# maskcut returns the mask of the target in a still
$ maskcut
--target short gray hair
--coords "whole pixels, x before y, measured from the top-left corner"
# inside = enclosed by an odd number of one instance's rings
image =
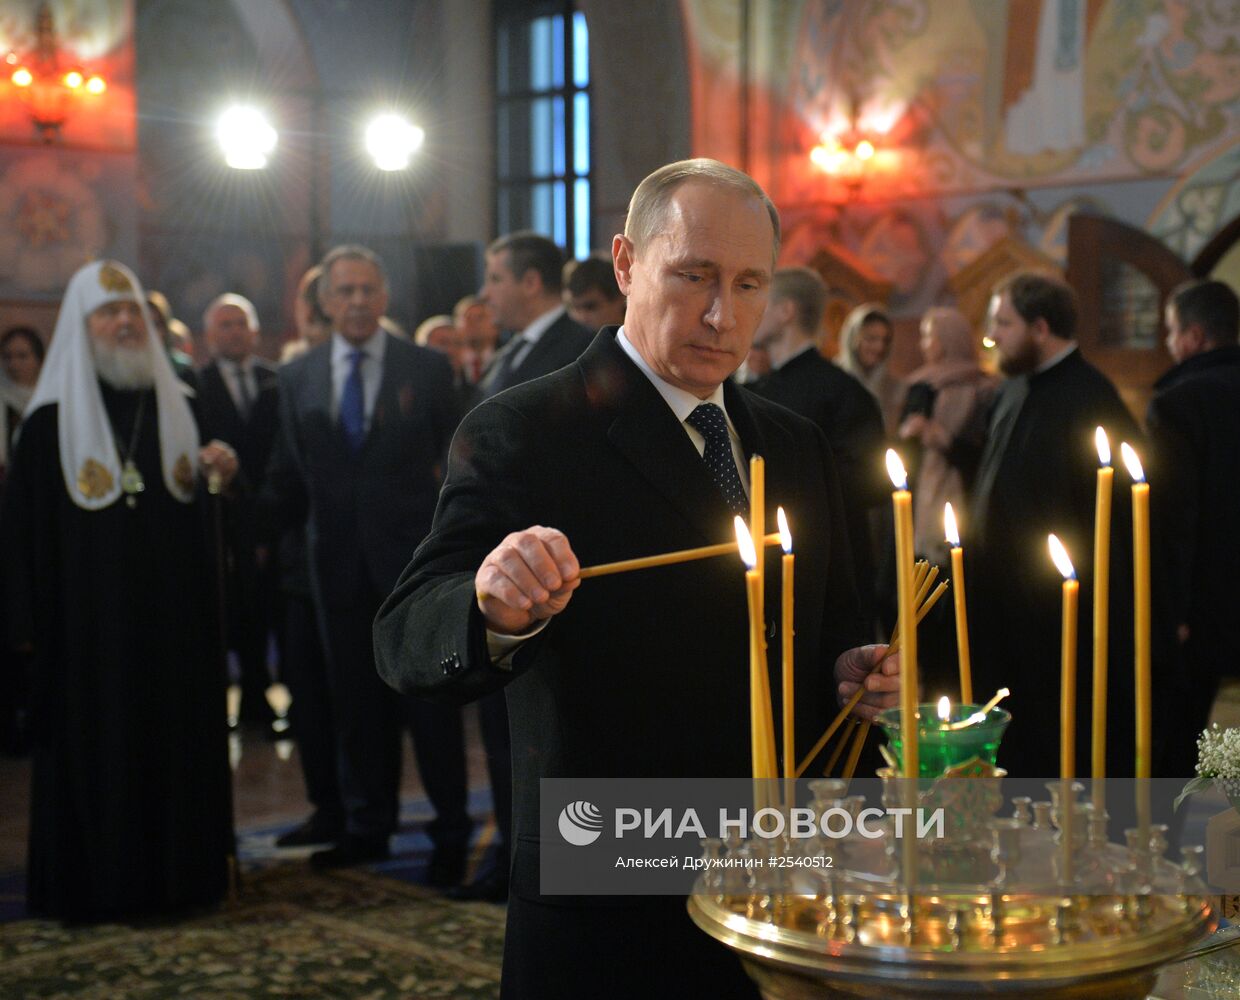
[[[213,314],[220,308],[226,306],[234,306],[238,308],[245,314],[249,328],[256,332],[260,330],[259,318],[255,307],[249,299],[239,294],[230,292],[219,295],[208,304],[203,313],[203,322],[204,328],[209,326]]]
[[[413,339],[414,343],[420,346],[426,346],[431,333],[436,329],[442,328],[456,329],[452,316],[445,314],[432,316],[421,322],[415,331]]]
[[[676,190],[686,183],[696,181],[731,190],[756,199],[766,208],[773,228],[773,264],[779,253],[781,234],[779,214],[766,192],[748,175],[719,161],[707,158],[696,158],[667,164],[648,175],[638,186],[631,199],[626,219],[624,234],[638,253],[659,232],[663,225],[668,205]]]
[[[319,292],[321,299],[330,288],[330,271],[336,262],[342,260],[358,260],[366,262],[375,268],[379,274],[385,291],[389,286],[387,272],[382,260],[375,252],[360,244],[343,244],[331,248],[321,260],[322,276],[319,282]]]

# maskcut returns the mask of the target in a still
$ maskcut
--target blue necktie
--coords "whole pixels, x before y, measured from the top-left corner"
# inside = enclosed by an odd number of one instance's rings
[[[744,516],[747,512],[747,498],[735,461],[725,415],[720,407],[712,403],[702,403],[694,409],[687,419],[688,423],[702,434],[705,444],[703,459],[713,479],[733,513]]]
[[[340,400],[339,421],[347,442],[354,453],[360,452],[365,439],[365,423],[364,392],[361,367],[366,354],[362,349],[356,349],[350,352],[351,369],[345,381]]]

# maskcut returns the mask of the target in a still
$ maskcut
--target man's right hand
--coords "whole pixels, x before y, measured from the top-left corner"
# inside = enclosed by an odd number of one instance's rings
[[[477,603],[488,629],[499,635],[515,635],[526,631],[534,625],[563,611],[580,582],[578,561],[563,533],[548,527],[535,526],[508,535],[484,560],[475,577]]]

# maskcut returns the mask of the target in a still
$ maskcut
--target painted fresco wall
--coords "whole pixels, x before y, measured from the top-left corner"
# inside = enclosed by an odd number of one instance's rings
[[[1078,208],[1101,212],[1156,234],[1187,261],[1230,219],[1240,213],[1240,3],[1222,0],[750,0],[748,46],[741,46],[741,0],[681,0],[690,40],[695,153],[747,164],[779,204],[786,224],[785,262],[804,262],[825,243],[844,246],[894,284],[892,307],[909,318],[935,302],[950,301],[949,279],[995,242],[1013,234],[1063,263],[1067,216]],[[841,184],[810,162],[810,151],[826,133],[871,137],[879,150],[853,186]]]
[[[72,98],[60,141],[54,146],[43,145],[30,117],[29,95],[11,83],[9,66],[0,78],[0,323],[30,323],[50,335],[57,300],[68,278],[83,262],[104,254],[133,262],[137,248],[135,200],[137,171],[131,0],[53,0],[50,4],[64,71],[75,65],[104,76],[109,86],[103,94]],[[34,49],[37,0],[8,0],[0,6],[0,57],[12,51],[19,59]]]

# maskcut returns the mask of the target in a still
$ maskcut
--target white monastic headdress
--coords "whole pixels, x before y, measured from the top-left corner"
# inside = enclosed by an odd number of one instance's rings
[[[130,270],[118,262],[105,260],[90,263],[74,274],[66,290],[47,357],[27,413],[47,403],[59,403],[59,450],[65,486],[74,503],[85,510],[98,510],[113,504],[121,496],[119,455],[101,393],[85,324],[89,313],[111,301],[136,301],[144,318],[152,360],[164,483],[173,497],[188,504],[194,497],[200,438],[183,383],[176,376],[155,331],[140,283]]]

